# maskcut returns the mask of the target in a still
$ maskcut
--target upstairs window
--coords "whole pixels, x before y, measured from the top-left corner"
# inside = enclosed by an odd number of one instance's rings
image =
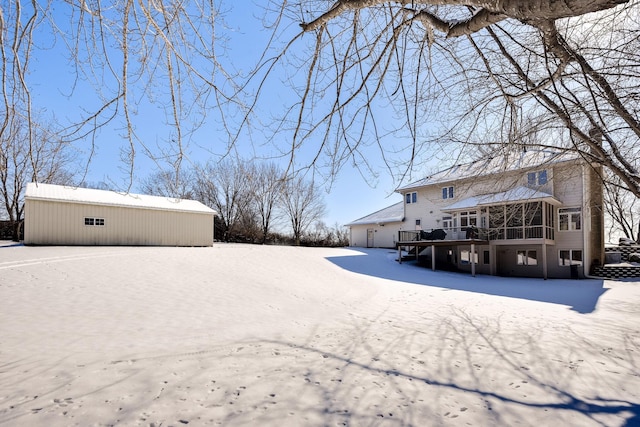
[[[531,172],[527,174],[527,182],[530,187],[538,186],[542,186],[548,183],[548,176],[546,170],[541,171]]]
[[[413,203],[417,203],[417,192],[413,192],[411,193],[406,193],[405,197],[406,199],[406,203],[409,204]]]
[[[450,187],[446,187],[442,188],[442,199],[450,199],[454,198],[454,187],[452,186],[448,186]]]
[[[581,210],[580,206],[575,208],[562,208],[558,209],[558,223],[560,231],[570,231],[581,230],[581,224],[582,220],[581,216]]]

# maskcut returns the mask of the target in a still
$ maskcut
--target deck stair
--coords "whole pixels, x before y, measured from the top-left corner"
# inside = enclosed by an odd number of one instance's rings
[[[632,265],[606,264],[602,266],[596,266],[592,268],[591,275],[608,279],[640,278],[640,265]],[[632,253],[640,253],[640,245],[626,245],[624,246],[605,247],[605,253],[607,258],[620,258],[620,263],[629,263],[629,255]]]

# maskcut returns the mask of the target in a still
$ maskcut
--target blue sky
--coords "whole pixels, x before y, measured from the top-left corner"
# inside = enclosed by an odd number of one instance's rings
[[[33,55],[32,71],[29,76],[34,107],[45,117],[55,116],[57,122],[67,123],[78,119],[84,110],[88,111],[100,103],[95,88],[85,82],[76,80],[63,41],[59,39],[47,43],[47,34],[42,34],[42,40],[49,48],[34,50]],[[328,213],[324,220],[327,225],[344,224],[402,200],[401,196],[394,192],[397,184],[386,170],[375,147],[364,150],[364,154],[377,172],[376,176],[357,170],[352,164],[343,167],[332,183],[323,186]],[[256,62],[270,33],[262,28],[260,21],[254,16],[261,16],[261,9],[244,3],[242,9],[229,10],[226,16],[227,27],[224,32],[231,38],[227,57],[228,65],[246,69]],[[128,168],[120,161],[121,150],[129,144],[123,138],[123,120],[116,120],[96,134],[94,156],[87,171],[86,181],[96,183],[102,181],[126,187],[129,177]],[[164,125],[165,120],[161,106],[143,101],[136,110],[136,132],[145,145],[158,153],[160,148],[166,148],[166,141],[171,138],[171,129]],[[201,163],[216,158],[226,151],[227,136],[218,130],[219,124],[214,121],[206,122],[187,144],[187,162]],[[278,109],[296,103],[298,97],[282,83],[286,76],[278,73],[270,78],[263,100],[274,101],[261,104],[264,114],[278,114]],[[273,157],[276,151],[273,145],[260,139],[261,129],[255,127],[250,135],[244,134],[237,146],[237,152],[242,158]],[[138,151],[133,191],[139,191],[138,182],[160,167]],[[86,161],[92,142],[88,137],[76,143],[79,161]],[[312,143],[302,146],[297,155],[302,164],[316,154]],[[304,43],[300,43],[296,55],[308,55],[312,52],[304,52]],[[292,36],[299,30],[293,22],[290,28]],[[289,159],[283,157],[279,162],[285,168]],[[397,126],[389,114],[389,126]],[[389,139],[384,143],[393,144],[399,141]],[[297,70],[285,70],[280,72],[293,73]],[[316,181],[322,181],[322,177],[318,176]]]

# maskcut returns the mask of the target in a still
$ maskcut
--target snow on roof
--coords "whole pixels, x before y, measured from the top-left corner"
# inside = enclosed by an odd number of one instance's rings
[[[401,192],[407,190],[430,185],[443,183],[473,177],[485,176],[523,169],[528,169],[551,163],[557,163],[580,159],[575,153],[544,150],[527,150],[529,151],[515,153],[515,154],[484,158],[468,163],[455,165],[424,178],[397,189],[396,191]]]
[[[451,205],[445,207],[440,210],[445,211],[451,211],[467,209],[485,205],[493,205],[525,201],[530,201],[547,200],[556,204],[561,204],[550,194],[523,186],[520,186],[503,192],[474,196],[461,200]]]
[[[348,226],[370,224],[377,224],[395,222],[401,222],[404,218],[404,204],[402,201],[387,207],[345,225]]]
[[[40,200],[47,200],[71,203],[81,203],[125,207],[190,212],[211,213],[215,214],[217,212],[198,201],[192,200],[162,197],[93,189],[38,183],[28,183],[25,195],[25,199]]]

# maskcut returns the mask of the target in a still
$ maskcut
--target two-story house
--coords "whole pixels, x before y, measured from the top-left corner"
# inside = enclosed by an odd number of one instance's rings
[[[414,249],[430,259],[433,268],[452,268],[493,275],[561,278],[586,277],[592,265],[601,265],[604,260],[604,230],[603,193],[600,169],[589,164],[574,153],[565,153],[531,150],[454,166],[402,187],[397,190],[403,196],[404,220],[397,225],[398,237],[395,243],[398,248]]]

